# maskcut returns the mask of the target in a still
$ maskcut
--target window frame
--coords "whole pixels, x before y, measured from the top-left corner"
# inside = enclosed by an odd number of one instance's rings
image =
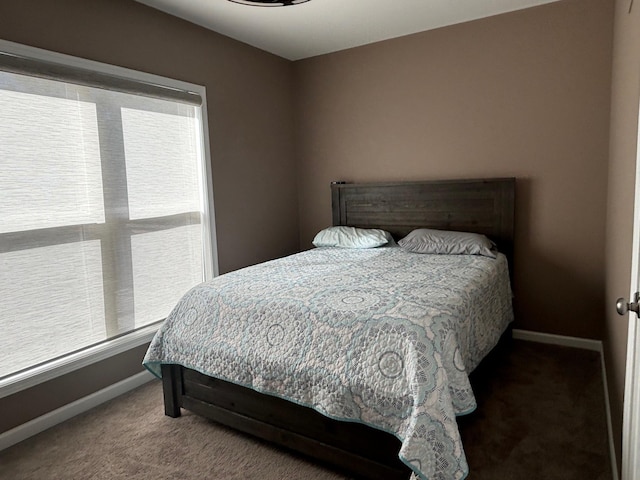
[[[0,51],[10,54],[69,67],[81,68],[108,75],[120,77],[130,81],[198,94],[203,101],[199,111],[201,130],[200,143],[204,165],[203,178],[206,184],[202,223],[204,227],[203,242],[203,272],[205,280],[219,274],[215,223],[211,161],[207,113],[206,90],[204,86],[112,65],[6,41],[0,39]],[[106,359],[149,342],[153,337],[162,322],[156,322],[97,344],[63,356],[17,373],[0,380],[0,398],[2,398]],[[22,234],[17,232],[15,240],[20,243],[19,238]],[[69,227],[53,227],[62,229],[69,228],[73,230],[78,226]],[[11,240],[11,234],[2,234]]]

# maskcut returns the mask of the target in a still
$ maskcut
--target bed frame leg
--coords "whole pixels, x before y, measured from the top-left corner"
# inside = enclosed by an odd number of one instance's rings
[[[181,416],[181,411],[182,379],[182,371],[180,365],[175,365],[161,364],[163,388],[165,412],[166,415],[175,418]]]

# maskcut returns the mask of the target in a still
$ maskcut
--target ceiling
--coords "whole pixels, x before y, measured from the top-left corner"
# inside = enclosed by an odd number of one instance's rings
[[[142,3],[290,60],[297,60],[441,27],[553,2],[558,0],[315,0],[292,6],[280,7],[249,6],[225,0],[135,0]]]

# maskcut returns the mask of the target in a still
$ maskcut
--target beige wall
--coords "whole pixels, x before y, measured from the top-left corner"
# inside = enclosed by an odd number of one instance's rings
[[[569,0],[295,62],[296,90],[296,153],[298,158],[301,247],[308,248],[315,232],[331,223],[329,181],[371,181],[506,176],[517,176],[515,287],[517,328],[581,337],[602,338],[604,306],[604,252],[613,6],[611,0]]]
[[[619,457],[620,449],[627,335],[627,319],[617,315],[614,309],[616,298],[623,296],[628,298],[630,287],[634,193],[634,183],[637,153],[638,109],[640,94],[640,5],[636,4],[630,14],[628,0],[616,0],[612,85],[610,147],[606,233],[606,317],[605,350],[614,432]]]
[[[298,245],[297,204],[292,125],[291,63],[287,61],[165,14],[130,0],[21,0],[0,2],[0,39],[11,41],[174,78],[206,86],[207,92],[216,221],[220,268],[223,272],[297,251]],[[142,347],[129,353],[48,383],[42,388],[31,389],[0,400],[0,410],[12,414],[0,416],[0,432],[141,371]],[[39,394],[44,387],[48,395]]]

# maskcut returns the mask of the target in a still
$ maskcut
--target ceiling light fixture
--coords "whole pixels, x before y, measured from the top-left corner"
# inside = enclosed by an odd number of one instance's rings
[[[291,6],[307,2],[310,0],[228,0],[234,3],[255,6],[271,7],[284,6]]]

